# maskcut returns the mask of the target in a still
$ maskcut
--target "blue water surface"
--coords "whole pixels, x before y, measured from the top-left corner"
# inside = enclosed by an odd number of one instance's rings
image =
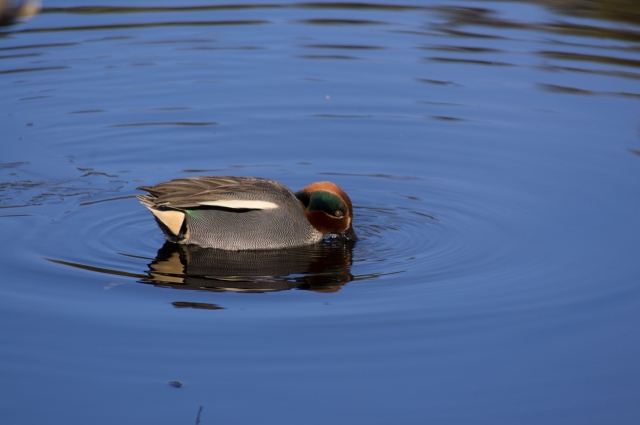
[[[230,3],[112,2],[101,8],[77,1],[46,1],[42,12],[27,22],[0,28],[0,236],[0,363],[2,424],[200,423],[205,424],[565,424],[638,423],[640,419],[640,260],[640,28],[637,23],[526,2],[473,1],[385,3]],[[350,195],[355,207],[354,227],[361,239],[351,248],[320,255],[284,276],[272,276],[264,263],[268,283],[252,281],[240,290],[231,283],[194,284],[177,255],[162,257],[164,240],[151,215],[133,196],[138,186],[197,175],[259,176],[280,181],[295,191],[315,181],[334,181]]]

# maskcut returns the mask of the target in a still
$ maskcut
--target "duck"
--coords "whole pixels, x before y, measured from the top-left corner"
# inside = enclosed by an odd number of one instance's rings
[[[0,26],[7,26],[26,21],[33,16],[39,13],[41,9],[41,0],[0,0]]]
[[[141,204],[150,210],[167,240],[175,243],[197,245],[201,247],[236,251],[291,248],[319,243],[327,236],[349,242],[358,239],[352,225],[353,209],[351,201],[347,194],[334,183],[325,181],[312,183],[295,193],[279,182],[263,178],[226,176],[200,176],[198,177],[180,178],[150,186],[141,186],[136,189],[148,192],[143,195],[136,195]]]

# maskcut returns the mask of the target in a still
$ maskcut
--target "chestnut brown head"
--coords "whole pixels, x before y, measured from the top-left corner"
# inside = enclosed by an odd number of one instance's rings
[[[345,240],[356,240],[357,238],[352,227],[353,208],[350,199],[343,190],[333,183],[329,182],[316,182],[302,189],[295,194],[298,199],[304,204],[306,217],[315,229],[326,235],[335,234],[342,236]]]

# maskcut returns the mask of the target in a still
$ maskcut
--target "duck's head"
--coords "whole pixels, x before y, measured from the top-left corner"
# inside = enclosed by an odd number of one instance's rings
[[[305,187],[294,194],[302,202],[305,208],[306,217],[314,228],[326,235],[331,234],[336,234],[347,240],[354,241],[357,239],[356,235],[352,227],[353,210],[351,201],[344,191],[332,182],[317,182]]]

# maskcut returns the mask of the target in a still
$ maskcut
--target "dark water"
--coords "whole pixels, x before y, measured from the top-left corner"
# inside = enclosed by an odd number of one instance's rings
[[[633,20],[636,8],[598,11],[547,8],[528,2],[451,1],[386,4],[235,3],[231,6],[161,2],[113,2],[103,9],[72,1],[50,1],[32,21],[0,29],[0,233],[4,242],[0,252],[0,415],[7,424],[195,423],[200,408],[201,424],[420,424],[431,423],[488,424],[630,424],[640,422],[640,113],[640,28]],[[166,246],[150,214],[133,197],[136,187],[180,177],[212,174],[260,176],[277,180],[296,190],[314,181],[331,180],[344,188],[354,202],[358,242],[352,247],[324,245],[295,253],[232,257]]]

